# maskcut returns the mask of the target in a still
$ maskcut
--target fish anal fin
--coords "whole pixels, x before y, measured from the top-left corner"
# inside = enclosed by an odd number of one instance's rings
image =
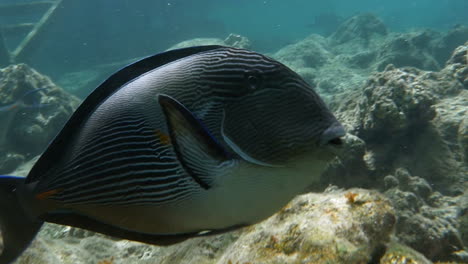
[[[155,245],[164,246],[175,244],[183,241],[189,238],[196,236],[196,234],[188,233],[190,234],[171,235],[151,234],[141,233],[121,228],[101,222],[85,215],[69,210],[50,212],[41,217],[45,221],[63,225],[67,225],[85,229],[107,235],[124,239],[132,240]]]

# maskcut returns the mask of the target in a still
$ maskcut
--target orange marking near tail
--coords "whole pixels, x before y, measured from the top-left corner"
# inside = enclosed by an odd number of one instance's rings
[[[155,130],[155,133],[156,135],[159,139],[162,144],[166,145],[170,145],[171,143],[171,141],[169,135],[166,134],[159,130]]]
[[[37,194],[35,197],[40,200],[44,200],[62,191],[62,189],[55,189],[51,190]]]
[[[16,104],[12,104],[14,105],[10,106],[8,110],[12,110],[18,107],[18,105]]]

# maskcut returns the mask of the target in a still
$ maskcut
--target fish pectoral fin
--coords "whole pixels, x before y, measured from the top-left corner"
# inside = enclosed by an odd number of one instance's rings
[[[226,143],[231,149],[231,150],[237,154],[244,160],[252,164],[264,167],[269,167],[275,168],[285,167],[282,165],[272,164],[261,161],[257,159],[256,159],[244,151],[232,140],[224,133],[224,129],[225,113],[223,114],[221,136],[222,134],[223,139]]]
[[[198,183],[205,189],[210,188],[212,183],[212,176],[218,169],[222,168],[224,163],[232,158],[231,156],[208,130],[199,119],[196,118],[193,113],[182,104],[175,99],[166,95],[160,94],[157,99],[163,110],[170,133],[171,140],[175,150],[181,163],[184,168],[194,179]]]

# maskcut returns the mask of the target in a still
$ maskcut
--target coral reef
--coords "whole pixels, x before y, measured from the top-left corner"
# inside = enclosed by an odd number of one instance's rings
[[[49,78],[42,75],[24,64],[19,64],[7,67],[0,70],[0,105],[11,105],[12,107],[0,111],[0,121],[2,125],[0,133],[0,144],[2,148],[0,155],[0,173],[6,173],[12,171],[22,162],[29,159],[42,152],[76,108],[81,101],[67,93],[53,83]],[[24,94],[35,90],[39,90],[33,94],[37,103],[31,103],[29,106],[20,104],[15,105],[21,98]]]
[[[250,49],[251,47],[251,43],[249,39],[243,36],[236,34],[232,34],[232,33],[224,40],[224,44],[228,46],[236,47],[237,48]]]
[[[391,241],[387,246],[387,249],[383,256],[381,257],[379,262],[372,262],[370,263],[389,264],[431,264],[432,262],[422,255],[413,249],[395,241]]]
[[[221,45],[234,47],[239,48],[249,49],[251,46],[249,39],[243,36],[236,34],[231,33],[224,40],[216,38],[197,38],[184,41],[176,44],[172,46],[167,50],[169,50],[188,47],[206,45]]]
[[[463,43],[468,40],[468,27],[464,25],[457,25],[444,35],[432,41],[431,45],[432,47],[432,52],[431,52],[440,65],[443,65],[450,57],[453,50]]]
[[[338,180],[346,186],[355,186],[361,177],[361,182],[378,182],[379,175],[391,174],[397,167],[405,167],[414,174],[423,176],[443,192],[460,195],[466,187],[467,175],[466,131],[468,96],[466,82],[467,69],[466,58],[466,46],[457,49],[445,68],[439,72],[422,71],[415,68],[396,68],[390,64],[384,71],[371,75],[361,91],[352,92],[344,99],[332,105],[336,110],[338,118],[345,123],[347,130],[365,142],[365,152],[358,161],[356,157],[344,157],[345,163],[352,163],[361,170],[353,170],[354,175],[360,175],[349,180],[343,177],[343,169],[336,173]],[[359,147],[361,154],[363,147]]]
[[[397,67],[411,66],[427,70],[436,70],[440,69],[440,65],[431,53],[432,49],[430,42],[436,35],[429,31],[423,31],[419,32],[413,32],[402,34],[393,34],[391,38],[387,39],[382,45],[377,52],[375,68],[380,71],[384,69],[388,64],[392,64]]]
[[[468,252],[465,251],[460,232],[458,231],[459,223],[459,218],[463,215],[463,211],[461,201],[461,197],[452,197],[444,196],[438,192],[432,190],[431,186],[425,179],[415,176],[411,176],[406,169],[400,168],[395,171],[394,175],[387,175],[384,179],[387,190],[383,193],[390,199],[395,207],[398,217],[396,228],[396,234],[400,241],[424,254],[425,256],[434,261],[443,260],[464,261],[468,261]]]
[[[364,13],[350,18],[340,25],[336,31],[336,32],[331,35],[331,39],[338,44],[345,43],[351,41],[357,41],[362,42],[364,46],[368,46],[369,42],[375,39],[375,35],[379,36],[383,36],[387,35],[388,31],[386,27],[382,21],[374,15],[370,13]]]
[[[4,41],[3,32],[0,32],[0,67],[4,67],[8,65],[10,62],[10,55],[8,50],[6,46]]]
[[[380,19],[371,14],[364,13],[350,18],[343,22],[336,32],[328,37],[313,34],[303,40],[285,47],[271,56],[281,61],[302,75],[309,83],[314,84],[319,92],[331,102],[333,97],[340,93],[359,90],[370,74],[375,71],[383,71],[390,63],[396,67],[416,67],[422,70],[440,70],[452,52],[454,48],[462,44],[468,39],[466,27],[460,26],[446,33],[442,33],[428,30],[421,30],[404,33],[390,32]]]
[[[71,263],[75,264],[86,263],[166,263],[207,263],[324,263],[367,263],[376,251],[380,251],[384,244],[389,241],[395,222],[395,213],[388,199],[376,192],[359,189],[341,190],[331,187],[323,194],[307,194],[299,196],[277,214],[259,224],[237,231],[220,235],[192,239],[177,245],[166,247],[159,247],[123,240],[112,240],[101,235],[72,228],[48,224],[41,230],[38,238],[17,262],[18,264],[41,263]]]
[[[346,137],[347,147],[340,159],[333,164],[324,176],[323,183],[333,182],[342,186],[381,187],[394,204],[398,217],[396,228],[396,235],[400,241],[423,253],[426,257],[434,261],[468,261],[466,249],[466,219],[468,204],[467,130],[468,110],[468,92],[466,82],[468,74],[468,42],[454,51],[445,68],[438,72],[424,71],[409,67],[396,68],[392,65],[386,67],[385,71],[371,75],[361,91],[350,92],[347,98],[331,105],[336,109],[338,118],[344,122],[349,133],[355,135]]]

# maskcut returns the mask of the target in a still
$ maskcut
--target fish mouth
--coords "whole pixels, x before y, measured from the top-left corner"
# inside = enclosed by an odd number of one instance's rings
[[[343,146],[343,142],[342,137],[346,136],[346,132],[343,126],[337,121],[336,121],[321,134],[319,141],[319,146],[331,146],[335,148],[340,148]]]

